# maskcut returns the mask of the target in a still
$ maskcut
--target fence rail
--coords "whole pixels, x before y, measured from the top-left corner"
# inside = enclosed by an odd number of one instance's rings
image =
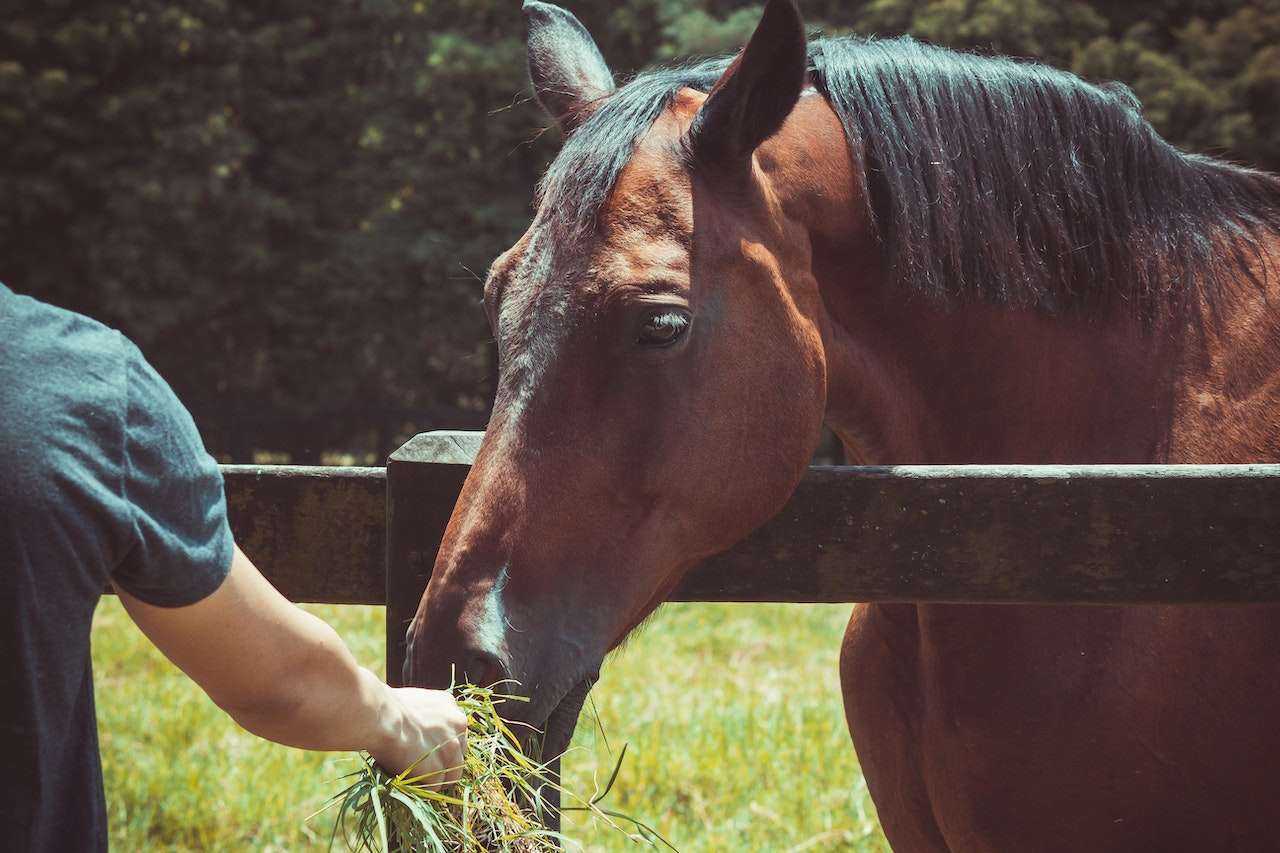
[[[387,533],[386,474],[383,468],[228,465],[222,468],[226,489],[229,519],[238,544],[280,591],[293,601],[347,604],[385,604],[385,562]]]
[[[811,468],[782,512],[747,539],[691,572],[672,600],[815,602],[883,601],[1085,603],[1280,603],[1280,465],[1232,466],[927,466]],[[314,468],[279,466],[224,466],[231,523],[240,544],[281,591],[294,601],[388,605],[388,674],[399,674],[404,629],[426,584],[445,525],[483,433],[438,432],[420,434],[392,455],[387,468]]]

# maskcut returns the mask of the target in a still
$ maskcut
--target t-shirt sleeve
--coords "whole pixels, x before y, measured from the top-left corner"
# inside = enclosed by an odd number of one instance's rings
[[[127,372],[127,408],[123,440],[123,497],[129,511],[132,543],[111,577],[128,593],[154,606],[175,607],[196,603],[217,589],[228,574],[234,547],[228,523],[222,476],[214,459],[207,452],[191,417],[172,390],[132,345]]]

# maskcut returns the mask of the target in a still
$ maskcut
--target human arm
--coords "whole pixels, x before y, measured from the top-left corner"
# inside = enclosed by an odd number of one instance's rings
[[[151,641],[247,731],[286,745],[315,750],[366,750],[387,769],[398,772],[426,755],[413,774],[442,772],[441,782],[456,780],[465,737],[466,719],[448,692],[389,687],[370,671],[358,665],[336,632],[321,620],[287,601],[236,547],[228,576],[213,593],[193,604],[179,607],[155,607],[120,589],[120,597],[130,615]]]

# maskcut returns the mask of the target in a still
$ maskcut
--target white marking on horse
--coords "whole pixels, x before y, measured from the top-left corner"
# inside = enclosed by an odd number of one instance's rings
[[[483,602],[476,630],[476,638],[482,649],[496,655],[500,660],[505,657],[506,646],[505,641],[507,621],[503,599],[503,590],[509,578],[508,567],[504,565],[500,570]]]

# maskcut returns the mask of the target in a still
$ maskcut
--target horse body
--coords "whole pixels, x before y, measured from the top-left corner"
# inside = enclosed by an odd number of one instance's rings
[[[1274,613],[1258,608],[1109,608],[875,605],[858,607],[846,633],[841,665],[850,729],[888,839],[900,850],[1269,850],[1280,844],[1269,802],[1280,754],[1274,727],[1280,696],[1268,675],[1279,635]]]
[[[1280,613],[1273,607],[1107,607],[860,605],[854,611],[842,649],[841,672],[849,726],[888,837],[903,850],[1280,850],[1280,832],[1267,803],[1280,771],[1280,685],[1274,677],[1274,655],[1280,647]],[[1020,416],[1009,432],[994,431],[996,424],[975,425],[965,411],[982,409],[982,394],[953,410],[921,409],[950,439],[926,428],[893,432],[921,437],[884,455],[855,448],[857,458],[877,463],[984,462],[1247,462],[1280,459],[1276,412],[1280,410],[1280,372],[1274,368],[1237,387],[1221,380],[1223,364],[1266,365],[1280,348],[1274,290],[1263,312],[1252,295],[1227,311],[1254,321],[1227,324],[1236,333],[1193,343],[1129,346],[1122,338],[1086,354],[1069,345],[1039,348],[1056,336],[1037,333],[1034,354],[1015,346],[1014,357],[988,360],[987,384]],[[1165,347],[1183,351],[1173,370],[1149,353]],[[1090,381],[1039,383],[1044,376],[1074,376]],[[1096,329],[1085,329],[1080,342],[1107,338]],[[1011,394],[1010,385],[1021,385],[1028,395]]]
[[[1247,850],[1280,848],[1280,832],[1267,805],[1280,767],[1280,684],[1272,675],[1280,637],[1280,614],[1275,607],[1078,607],[885,604],[856,606],[842,647],[841,673],[849,727],[886,833],[901,850]],[[1205,463],[1273,461],[1280,451],[1280,280],[1257,273],[1265,291],[1240,278],[1210,324],[1168,322],[1157,328],[1128,315],[1074,322],[982,302],[962,306],[912,305],[881,287],[877,252],[856,221],[836,220],[822,209],[807,219],[821,304],[827,383],[827,424],[843,438],[849,457],[863,464],[994,463]],[[828,164],[846,160],[844,137],[825,100],[805,100],[759,154],[782,209],[803,210],[811,191],[811,167],[769,153],[806,147]],[[856,210],[856,199],[831,197],[823,203]],[[834,220],[849,224],[834,241],[825,231]],[[832,180],[827,187],[856,186],[853,180]],[[1267,264],[1280,258],[1271,240]]]
[[[733,544],[780,509],[801,477],[825,421],[858,463],[1246,462],[1280,459],[1280,185],[1271,177],[1176,153],[1151,132],[1127,97],[1036,66],[990,65],[923,48],[807,44],[793,3],[770,0],[754,38],[736,59],[641,77],[619,92],[582,25],[558,8],[527,2],[531,75],[540,100],[571,135],[547,175],[534,224],[491,268],[485,301],[503,359],[492,421],[452,518],[410,635],[407,682],[446,685],[454,662],[474,681],[516,678],[531,695],[521,721],[546,728],[549,749],[563,749],[601,662],[698,561]],[[848,723],[887,837],[900,850],[1280,849],[1280,828],[1267,819],[1280,762],[1280,684],[1267,673],[1280,636],[1278,608],[970,606],[858,605],[847,629],[840,662]]]
[[[901,850],[1255,850],[1280,848],[1280,833],[1266,804],[1280,768],[1280,685],[1274,677],[1274,656],[1280,645],[1280,614],[1273,608],[954,606],[861,605],[853,614],[842,649],[841,672],[850,729],[888,836]],[[1230,343],[1214,337],[1211,350],[1186,354],[1178,371],[1142,361],[1150,349],[1115,342],[1088,355],[1069,345],[987,361],[986,385],[1020,415],[1011,435],[981,421],[982,393],[951,411],[922,408],[949,440],[926,428],[898,430],[891,453],[870,452],[854,444],[854,457],[874,463],[985,462],[1242,462],[1280,459],[1275,432],[1280,400],[1276,371],[1242,393],[1215,379],[1223,362],[1267,362],[1280,347],[1273,308],[1261,334],[1244,323]],[[934,340],[918,328],[896,332],[909,340]],[[1082,374],[1093,379],[1078,383],[1040,379]],[[1010,385],[1024,385],[1029,397],[1010,394]],[[1039,359],[1065,357],[1067,364],[1048,365]],[[1090,328],[1081,343],[1103,337]],[[1021,382],[1002,374],[1027,371]],[[1079,434],[1071,437],[1063,427],[1075,423]],[[1056,338],[1036,333],[1037,345]]]

